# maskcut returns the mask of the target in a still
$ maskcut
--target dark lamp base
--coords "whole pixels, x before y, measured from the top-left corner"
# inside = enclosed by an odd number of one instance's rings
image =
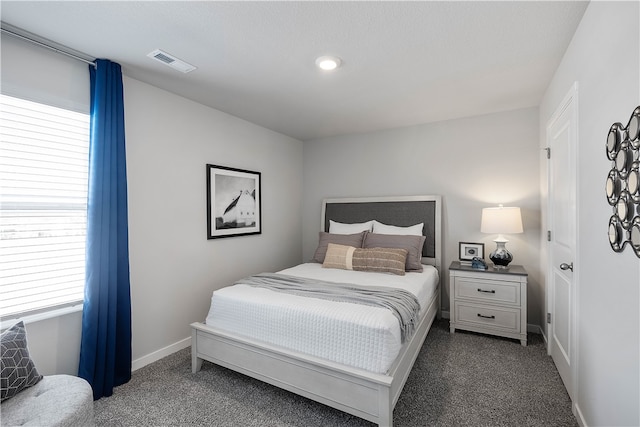
[[[489,256],[490,260],[493,262],[496,269],[508,269],[508,264],[512,262],[513,258],[512,254],[506,249],[505,244],[507,242],[497,242],[497,247]]]

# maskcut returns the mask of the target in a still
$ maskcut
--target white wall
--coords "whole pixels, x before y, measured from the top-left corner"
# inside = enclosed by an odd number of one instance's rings
[[[205,320],[212,291],[250,274],[281,269],[301,262],[301,245],[302,143],[298,141],[169,93],[133,79],[125,78],[125,115],[127,138],[127,157],[133,340],[133,361],[190,336],[190,322]],[[262,172],[262,235],[206,240],[206,173],[204,166],[208,163]]]
[[[82,311],[77,311],[72,313],[58,316],[48,319],[25,324],[30,354],[39,373],[44,375],[65,373],[66,374],[77,375],[81,340],[82,318]]]
[[[481,208],[502,204],[522,207],[525,234],[507,236],[510,241],[507,246],[514,255],[514,264],[523,264],[529,273],[529,324],[541,325],[543,298],[540,288],[539,253],[540,214],[538,180],[542,153],[538,146],[538,109],[533,108],[358,135],[344,136],[304,142],[303,257],[307,261],[313,256],[320,228],[321,199],[331,197],[381,196],[436,194],[443,195],[444,284],[442,304],[445,311],[449,310],[447,265],[458,258],[458,245],[460,241],[485,243],[486,259],[495,246],[493,239],[498,236],[480,233]]]
[[[301,262],[302,143],[298,141],[130,78],[124,77],[129,213],[129,228],[134,368],[153,361],[188,344],[191,322],[205,320],[212,291],[244,276],[263,271],[275,271]],[[261,172],[263,232],[259,235],[210,240],[206,240],[206,193],[205,166],[207,162]],[[27,329],[31,353],[39,370],[44,374],[77,372],[81,325],[81,312],[28,324]]]
[[[578,219],[578,246],[575,266],[579,280],[577,285],[578,345],[578,386],[574,398],[580,422],[588,426],[609,425],[640,425],[640,352],[639,317],[640,261],[628,247],[622,254],[613,253],[608,242],[608,221],[612,211],[605,198],[604,185],[611,163],[605,156],[605,142],[610,125],[619,121],[626,125],[632,110],[640,104],[640,2],[591,2],[557,71],[545,95],[540,108],[540,143],[544,145],[544,129],[553,112],[574,82],[578,81]],[[547,177],[544,169],[540,177]]]

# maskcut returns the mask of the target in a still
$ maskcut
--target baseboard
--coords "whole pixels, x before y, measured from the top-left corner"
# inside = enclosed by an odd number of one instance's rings
[[[190,346],[191,344],[191,337],[188,337],[168,346],[132,361],[132,371],[134,371],[161,359],[174,353]]]
[[[547,336],[546,336],[544,328],[540,328],[543,339],[545,343],[545,346],[548,350],[549,346],[548,348],[549,345]]]
[[[584,417],[578,405],[574,403],[573,408],[573,412],[576,419],[580,427],[587,427],[587,423],[585,422]]]
[[[534,324],[527,324],[527,332],[531,333],[540,334],[544,335],[542,328],[538,325]]]
[[[450,312],[448,311],[442,310],[441,313],[441,317],[444,319],[450,319]]]

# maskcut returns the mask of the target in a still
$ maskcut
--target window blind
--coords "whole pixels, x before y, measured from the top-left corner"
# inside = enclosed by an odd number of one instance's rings
[[[0,36],[0,57],[2,65],[0,76],[1,89],[3,94],[82,113],[90,113],[90,87],[88,66],[84,63],[17,38],[3,33]]]
[[[88,173],[89,115],[7,96],[0,94],[0,316],[5,319],[81,302],[84,294],[85,270],[85,249]]]

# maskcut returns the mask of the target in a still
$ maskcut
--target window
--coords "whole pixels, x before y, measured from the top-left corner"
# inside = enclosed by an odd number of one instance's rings
[[[78,303],[83,300],[85,277],[85,244],[87,208],[89,126],[89,115],[7,96],[0,94],[0,314],[3,320]]]

